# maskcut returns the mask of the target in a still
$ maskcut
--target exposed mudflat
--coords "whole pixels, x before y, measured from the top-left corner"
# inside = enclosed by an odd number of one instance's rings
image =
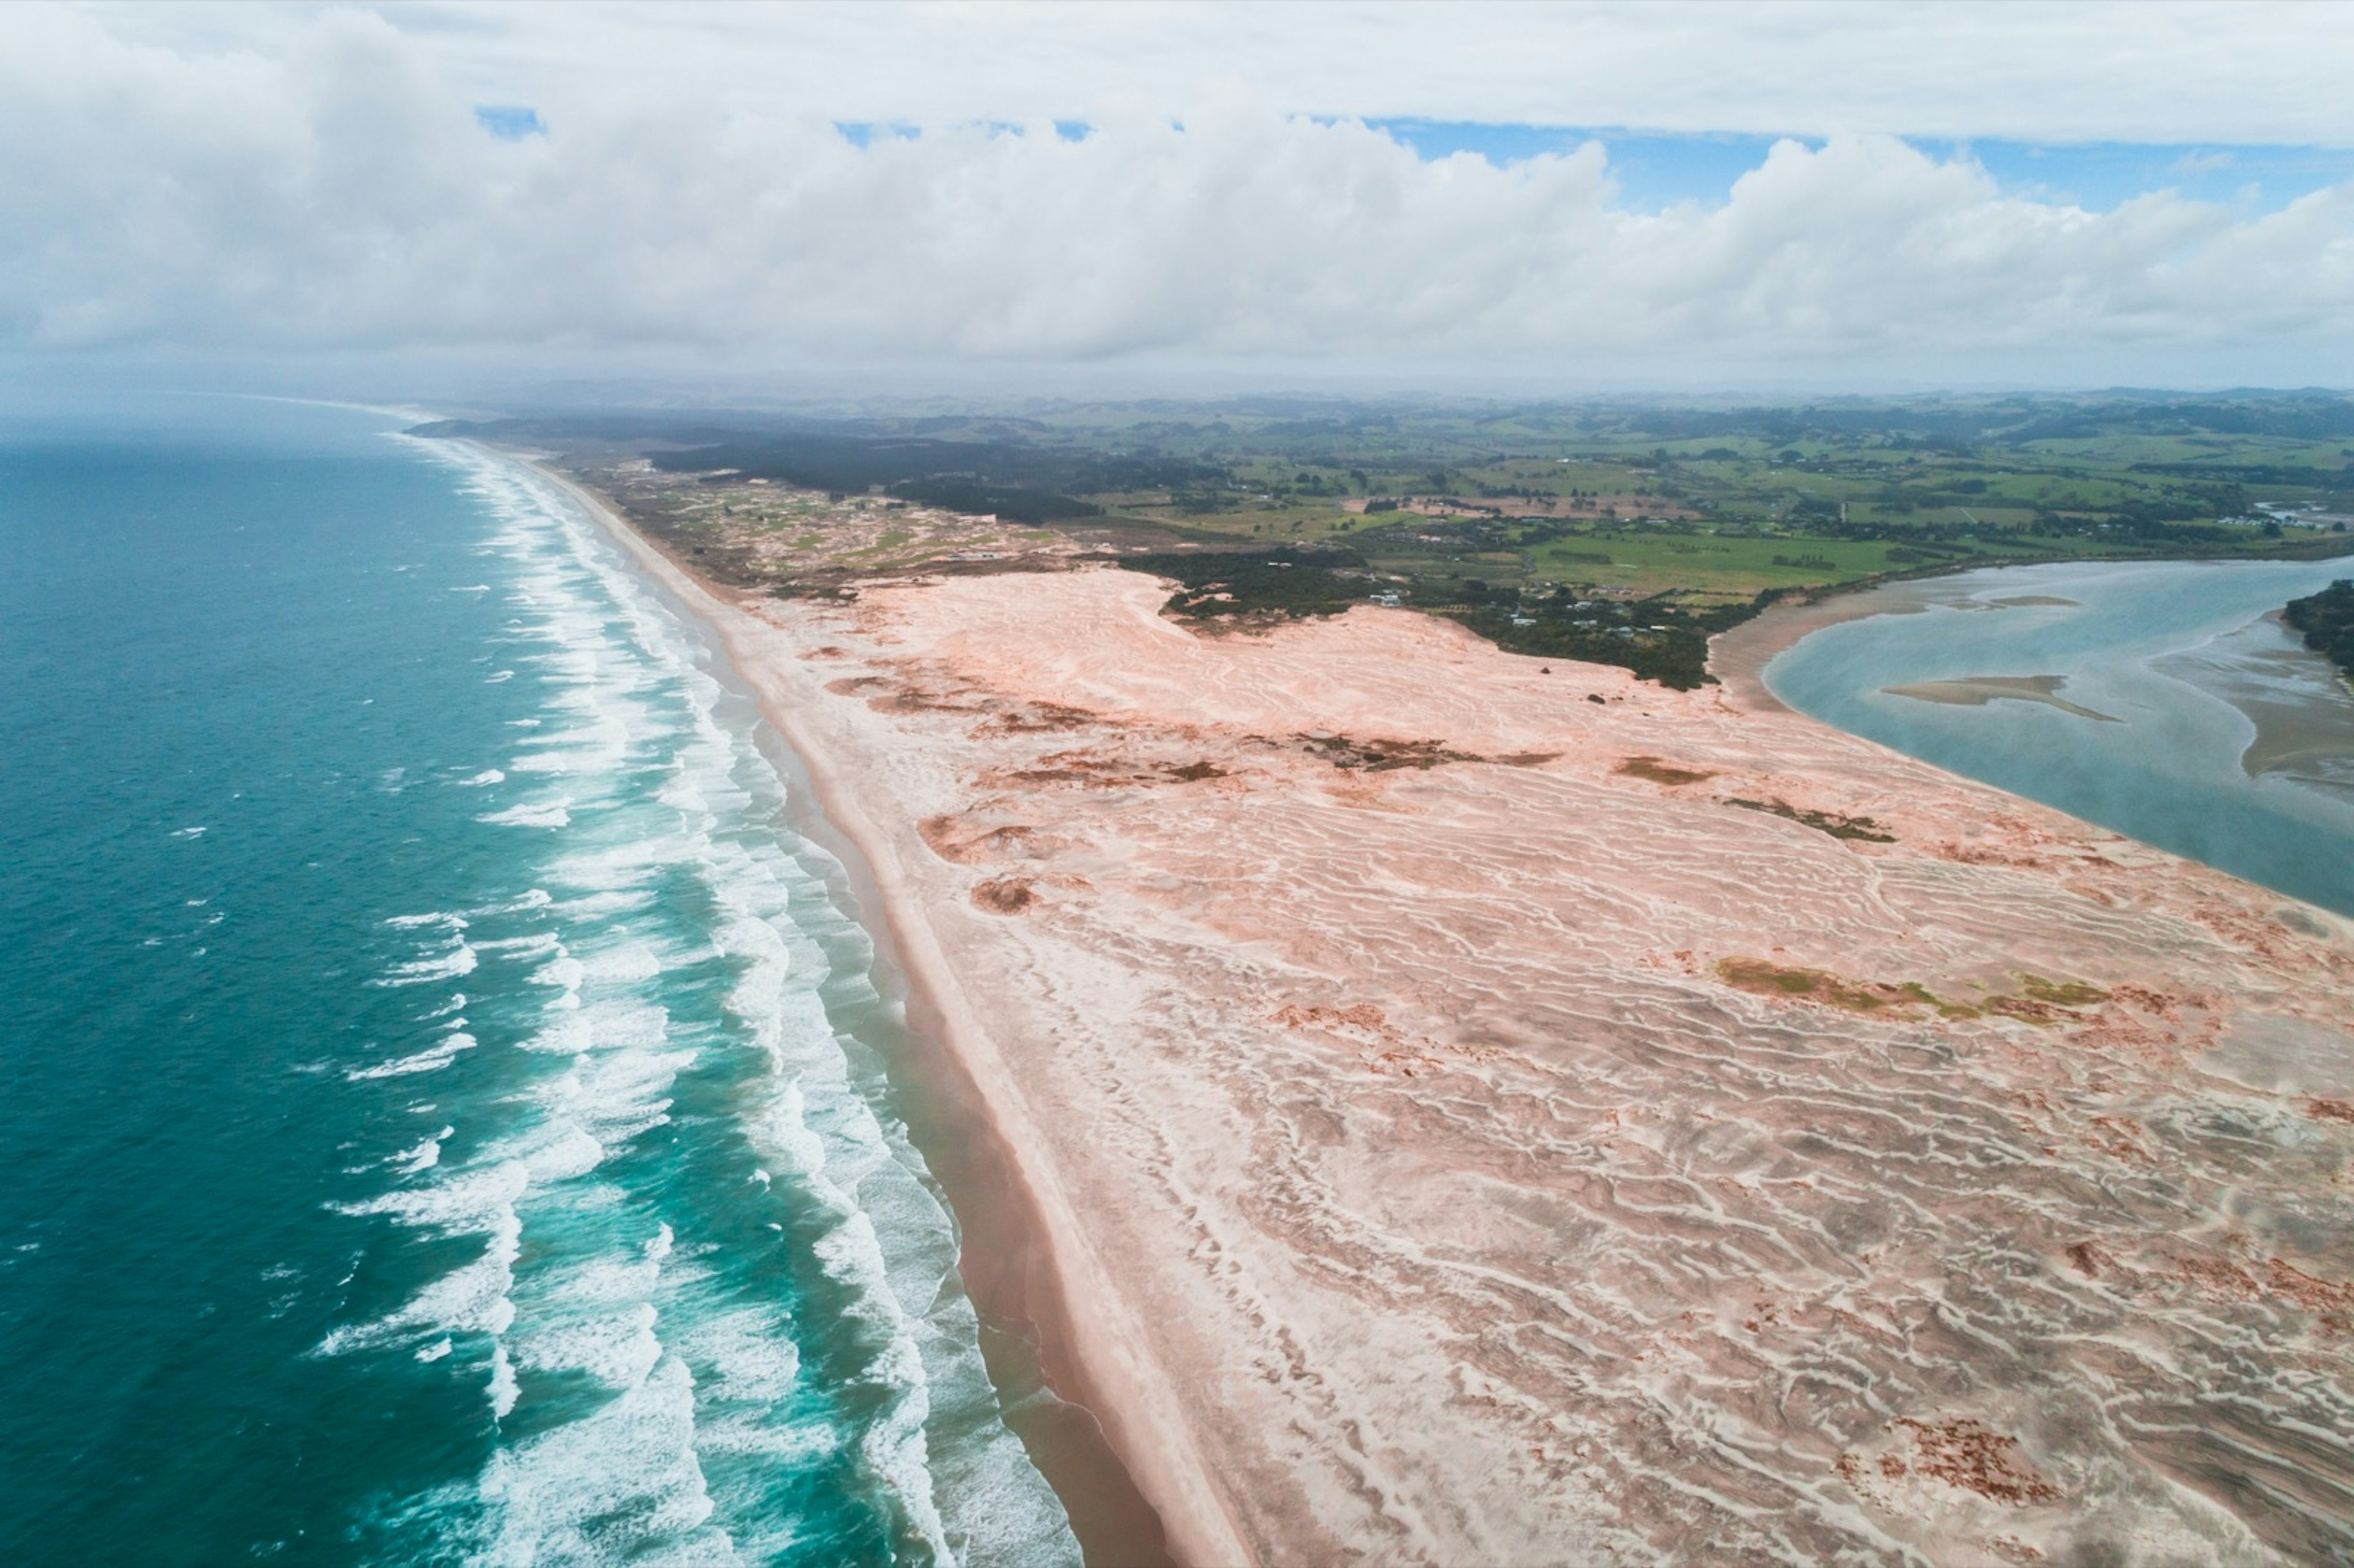
[[[2047,675],[2024,676],[1977,676],[1884,687],[1884,693],[1920,701],[1975,706],[2005,700],[2038,703],[2080,717],[2108,723],[2119,722],[2115,716],[2071,702],[2056,694],[2067,684],[2065,676]]]

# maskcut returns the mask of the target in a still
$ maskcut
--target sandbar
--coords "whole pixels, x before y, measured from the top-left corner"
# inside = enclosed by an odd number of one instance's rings
[[[2023,701],[2053,707],[2068,714],[2101,722],[2120,723],[2115,717],[2064,700],[2056,694],[2066,683],[2066,677],[2050,674],[2024,676],[1977,676],[1884,687],[1884,694],[1935,704],[1981,706],[1995,701]]]

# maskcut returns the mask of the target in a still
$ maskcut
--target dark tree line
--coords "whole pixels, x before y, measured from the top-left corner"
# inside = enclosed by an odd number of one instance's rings
[[[2354,677],[2354,579],[2338,579],[2320,593],[2290,602],[2282,612],[2288,625],[2301,633],[2307,647],[2328,657],[2342,673]]]

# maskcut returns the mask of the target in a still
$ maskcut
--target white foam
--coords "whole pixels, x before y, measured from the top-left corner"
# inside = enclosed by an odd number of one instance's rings
[[[568,809],[571,802],[567,797],[551,801],[527,801],[499,810],[476,816],[476,821],[491,825],[509,825],[537,828],[562,828],[570,825],[572,819]]]
[[[388,1215],[399,1222],[449,1234],[487,1233],[489,1239],[481,1256],[425,1286],[400,1308],[372,1322],[333,1330],[317,1347],[317,1353],[329,1355],[385,1347],[424,1330],[434,1334],[473,1333],[499,1336],[513,1323],[514,1308],[510,1297],[514,1266],[520,1252],[521,1224],[514,1207],[528,1180],[521,1166],[512,1161],[463,1173],[437,1185],[398,1191],[362,1203],[337,1206],[344,1213]]]
[[[532,1035],[519,1043],[522,1049],[537,1054],[578,1055],[590,1048],[592,1035],[588,1021],[575,1011],[558,1011],[558,1016]]]
[[[632,940],[617,947],[595,953],[584,959],[585,979],[594,982],[624,983],[655,979],[663,970],[662,961],[649,944],[641,940]]]
[[[207,826],[198,825],[172,832],[170,836],[181,839],[194,839],[201,836],[208,831]]]
[[[782,791],[748,736],[718,720],[728,697],[700,666],[707,657],[571,507],[519,470],[449,448],[499,524],[492,547],[514,566],[514,617],[498,663],[530,672],[542,711],[511,771],[562,780],[561,821],[550,793],[483,820],[560,829],[525,902],[479,913],[530,918],[457,939],[472,956],[522,958],[549,996],[514,1066],[524,1086],[493,1103],[489,1155],[455,1172],[404,1151],[418,1183],[370,1208],[410,1225],[490,1232],[485,1255],[384,1321],[408,1324],[432,1310],[491,1326],[489,1403],[504,1421],[535,1372],[588,1375],[617,1392],[604,1404],[504,1444],[478,1480],[494,1523],[474,1556],[488,1562],[730,1560],[697,1454],[760,1455],[767,1465],[729,1467],[724,1518],[744,1520],[746,1551],[763,1559],[793,1551],[792,1524],[774,1519],[770,1478],[854,1442],[875,1492],[945,1563],[970,1539],[1044,1545],[1002,1561],[1069,1557],[1046,1491],[1001,1425],[961,1294],[939,1287],[953,1266],[953,1228],[923,1187],[903,1134],[867,1103],[880,1085],[855,1080],[818,988],[843,982],[830,944],[858,939],[845,920],[821,947],[791,923],[812,884],[771,825]],[[771,1103],[746,1113],[760,1168],[722,1202],[823,1206],[839,1217],[818,1253],[888,1348],[860,1374],[888,1392],[883,1414],[846,1432],[791,1412],[801,1365],[782,1308],[735,1298],[713,1259],[677,1255],[664,1205],[619,1152],[669,1119],[675,1086],[714,1026],[698,1013],[675,1030],[663,1005],[664,969],[699,970],[714,959],[673,898],[682,877],[708,889],[723,913],[711,940],[734,971],[718,1037],[756,1044],[772,1064]],[[973,1530],[1003,1480],[1049,1521],[1036,1528]],[[971,1496],[937,1499],[928,1421],[958,1434],[947,1462]],[[510,1171],[511,1189],[484,1188],[482,1171]]]
[[[664,1006],[622,996],[588,1004],[582,1010],[590,1028],[594,1047],[600,1051],[625,1049],[649,1050],[663,1045],[668,1038],[669,1014]]]
[[[454,1030],[434,1045],[409,1056],[396,1059],[369,1067],[346,1071],[345,1081],[357,1082],[401,1076],[433,1071],[448,1065],[463,1051],[473,1049],[478,1043],[472,1034]]]
[[[389,1163],[405,1174],[419,1174],[439,1164],[441,1141],[453,1134],[454,1127],[445,1125],[439,1132],[395,1156]]]
[[[578,990],[585,974],[585,967],[577,959],[565,953],[542,966],[529,976],[530,983],[559,988],[570,992]]]
[[[643,1252],[636,1258],[599,1258],[577,1269],[560,1291],[567,1301],[582,1304],[637,1302],[650,1298],[662,1274],[661,1258]]]
[[[461,934],[466,923],[456,916],[429,916],[396,918],[419,924],[436,920],[445,924],[450,933],[448,945],[440,951],[393,966],[388,971],[370,983],[379,987],[396,987],[439,982],[470,974],[479,962],[475,951]]]
[[[713,1506],[692,1446],[694,1390],[688,1369],[674,1358],[663,1358],[645,1379],[588,1415],[533,1436],[494,1455],[480,1482],[481,1494],[499,1510],[498,1539],[487,1557],[494,1563],[675,1563],[720,1565],[740,1561],[727,1534],[709,1525]]]
[[[519,1398],[519,1384],[504,1344],[495,1344],[493,1349],[492,1369],[488,1391],[494,1419],[503,1419],[512,1413]]]
[[[787,1170],[805,1177],[816,1177],[823,1171],[826,1161],[826,1143],[806,1126],[805,1101],[798,1083],[787,1083],[778,1090],[778,1104],[772,1113],[768,1131],[771,1147],[785,1157],[781,1162]]]
[[[640,1300],[608,1314],[532,1333],[518,1340],[517,1359],[524,1367],[544,1372],[582,1372],[612,1388],[626,1389],[641,1383],[650,1375],[664,1351],[654,1331],[659,1314],[652,1305]]]
[[[606,1159],[606,1145],[577,1125],[553,1127],[523,1158],[535,1181],[545,1184],[578,1178],[593,1171]]]
[[[519,1161],[502,1160],[459,1169],[427,1185],[400,1189],[358,1202],[331,1205],[334,1212],[355,1215],[387,1214],[402,1223],[451,1235],[496,1231],[528,1187],[528,1173]]]
[[[462,931],[468,927],[468,921],[463,916],[447,912],[430,912],[423,914],[390,916],[383,923],[397,928],[418,928],[439,926],[453,931]]]
[[[458,782],[463,787],[485,787],[504,782],[507,776],[504,771],[496,768],[491,768],[476,773]]]
[[[561,938],[552,932],[539,932],[519,937],[480,940],[474,943],[478,954],[520,959],[540,959],[562,950]]]

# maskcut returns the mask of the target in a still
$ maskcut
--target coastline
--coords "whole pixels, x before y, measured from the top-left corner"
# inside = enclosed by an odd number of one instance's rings
[[[2261,1497],[2201,1513],[2107,1425],[2046,1417],[2093,1397],[2105,1373],[2068,1347],[2136,1340],[2168,1347],[2141,1380],[2166,1423],[2212,1392],[2172,1369],[2212,1358],[2218,1332],[2258,1336],[2266,1351],[2230,1390],[2270,1410],[2269,1367],[2319,1353],[2354,1254],[2344,1230],[2272,1224],[2301,1188],[2290,1155],[2251,1168],[2214,1117],[2290,1118],[2325,1141],[2353,1084],[2328,1064],[2354,1001],[2354,926],[1721,687],[1670,693],[1614,669],[1522,659],[1416,613],[1365,608],[1235,637],[1198,637],[1162,617],[1163,584],[1120,569],[873,583],[848,607],[710,590],[561,475],[549,475],[715,635],[865,865],[915,1000],[938,1009],[942,1061],[969,1083],[1039,1245],[1020,1260],[1054,1383],[1090,1405],[1184,1562],[1677,1560],[1707,1553],[1910,1552],[1932,1563],[2077,1553],[2123,1530],[2182,1560],[2246,1560],[2325,1527]],[[1981,1435],[2017,1480],[1938,1479],[1947,1447]],[[1803,1372],[1824,1355],[1858,1369],[1875,1394],[1860,1404]],[[2114,1200],[2135,1159],[2180,1169],[2182,1181]],[[1905,1324],[1954,1320],[1925,1366]],[[2227,1221],[2213,1195],[2245,1191],[2255,1206]],[[2259,1431],[2228,1462],[2275,1459]],[[976,1256],[968,1288],[1002,1288]],[[1872,614],[1863,595],[1813,609]]]
[[[2354,701],[2328,662],[2285,626],[2279,602],[2342,570],[2332,561],[2285,563],[2131,560],[2041,568],[2021,580],[2001,567],[1910,579],[1809,605],[1777,607],[1726,634],[1716,666],[1734,700],[1756,712],[1789,700],[1842,727],[2145,842],[2338,910],[2354,909],[2354,888],[2327,869],[2339,862],[2354,776]],[[2104,738],[2068,731],[2039,748],[2016,746],[2009,721],[1996,716],[1967,735],[1914,710],[1890,711],[1883,697],[1933,705],[2036,704],[2114,731]],[[1882,651],[1858,659],[1803,641],[1838,622],[1880,617],[1840,646]],[[1896,621],[1942,606],[1981,611],[2061,608],[2019,626],[1988,614]],[[1777,658],[1786,679],[1768,691],[1764,672]]]
[[[2344,781],[2315,777],[2309,770],[2317,764],[2354,762],[2354,674],[2339,670],[2327,655],[2306,647],[2278,609],[2258,618],[2277,631],[2285,643],[2264,660],[2278,668],[2299,667],[2315,674],[2317,690],[2303,698],[2282,698],[2276,692],[2235,690],[2232,683],[2223,683],[2217,694],[2241,709],[2256,731],[2241,757],[2242,768],[2251,779],[2277,772],[2322,788],[2346,789]]]
[[[1031,1341],[1045,1386],[1096,1429],[1095,1441],[1067,1425],[1032,1455],[1068,1512],[1091,1564],[1236,1563],[1247,1559],[1196,1460],[1188,1471],[1182,1424],[1139,1422],[1132,1414],[1173,1399],[1134,1342],[1120,1343],[1115,1327],[1126,1315],[1092,1260],[1072,1205],[1023,1150],[1039,1146],[1026,1112],[1011,1101],[1011,1082],[902,873],[897,845],[869,812],[845,758],[802,719],[824,697],[815,679],[758,644],[769,627],[727,600],[623,520],[603,498],[525,453],[483,446],[500,460],[518,463],[565,493],[680,607],[714,638],[810,788],[813,835],[843,861],[883,954],[894,962],[907,990],[910,1064],[925,1100],[918,1144],[949,1197],[960,1231],[960,1277],[988,1327]]]
[[[1901,600],[1900,589],[1925,579],[1908,578],[1896,583],[1882,583],[1857,591],[1829,594],[1820,599],[1776,605],[1710,640],[1706,668],[1723,685],[1727,695],[1746,712],[1792,713],[1766,685],[1762,673],[1776,656],[1814,632],[1841,622],[1889,612],[1914,613],[1922,607]]]

